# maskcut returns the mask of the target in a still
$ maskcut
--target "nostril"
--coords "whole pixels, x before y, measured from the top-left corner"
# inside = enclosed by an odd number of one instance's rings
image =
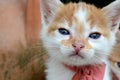
[[[75,48],[77,46],[74,44],[71,45]]]
[[[73,44],[71,45],[75,48],[84,48],[84,45],[80,43],[78,44]]]
[[[81,45],[80,48],[84,48],[84,45]]]
[[[75,51],[75,54],[78,55],[81,49],[85,47],[84,46],[82,43],[78,43],[76,44],[72,44],[73,47]]]

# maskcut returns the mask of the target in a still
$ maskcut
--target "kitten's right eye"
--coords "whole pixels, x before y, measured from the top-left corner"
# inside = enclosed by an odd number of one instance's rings
[[[70,33],[67,29],[63,28],[59,28],[58,30],[60,34],[65,35],[69,35]]]
[[[95,33],[91,33],[89,36],[89,38],[95,39],[99,39],[101,36],[101,34],[97,32],[93,32]]]

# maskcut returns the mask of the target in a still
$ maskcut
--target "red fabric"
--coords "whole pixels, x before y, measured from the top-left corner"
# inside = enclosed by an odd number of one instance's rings
[[[94,65],[80,66],[81,67],[72,66],[64,64],[65,67],[75,72],[75,73],[72,78],[72,80],[103,80],[104,76],[105,70],[106,65],[105,64],[101,65],[96,65],[92,66]]]
[[[112,80],[119,80],[115,74],[113,72],[112,75]]]

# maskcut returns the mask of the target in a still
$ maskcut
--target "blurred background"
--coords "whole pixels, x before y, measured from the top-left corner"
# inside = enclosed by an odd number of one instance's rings
[[[80,1],[84,2],[96,5],[97,7],[101,8],[107,5],[113,1],[116,1],[114,0],[60,0],[64,3],[75,2],[82,2]]]

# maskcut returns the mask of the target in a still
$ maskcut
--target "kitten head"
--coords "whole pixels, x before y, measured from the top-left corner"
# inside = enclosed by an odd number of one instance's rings
[[[77,65],[82,65],[96,63],[101,63],[105,61],[108,54],[110,50],[115,43],[115,35],[117,30],[118,24],[117,26],[118,19],[120,16],[116,13],[119,8],[120,11],[120,7],[115,7],[120,5],[120,1],[117,1],[102,9],[99,9],[92,5],[91,5],[84,3],[70,3],[66,5],[64,5],[57,0],[55,0],[52,2],[55,2],[51,4],[52,1],[49,0],[41,0],[41,4],[45,6],[41,8],[42,19],[43,23],[42,24],[41,38],[50,56],[51,57],[55,59],[68,64]],[[111,13],[111,9],[113,10]],[[45,2],[48,1],[50,2]]]
[[[111,67],[113,71],[120,80],[120,43],[119,43],[116,45],[115,46],[112,50],[111,55],[109,57]]]

